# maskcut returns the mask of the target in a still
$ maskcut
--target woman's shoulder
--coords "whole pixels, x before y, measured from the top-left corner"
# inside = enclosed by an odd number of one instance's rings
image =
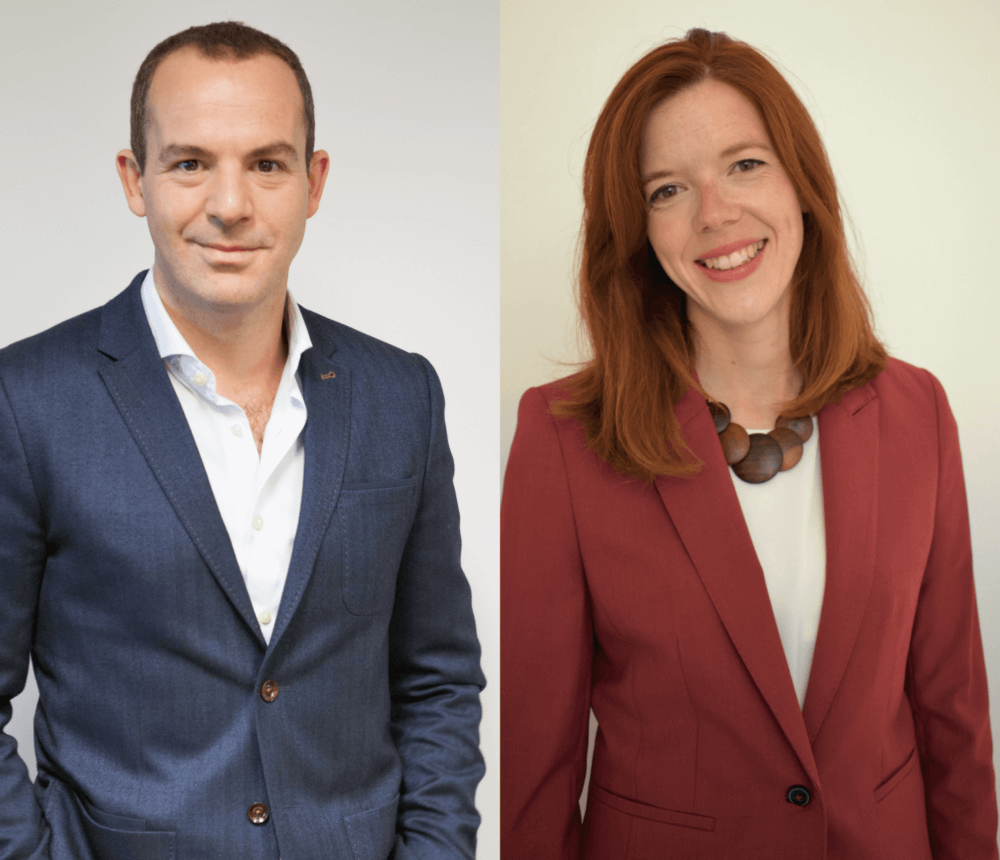
[[[915,405],[925,401],[929,405],[938,402],[947,402],[944,390],[938,379],[929,371],[896,358],[890,357],[884,371],[874,378],[871,384],[879,397],[891,401],[897,401],[901,404]]]
[[[931,372],[896,358],[890,357],[884,370],[869,382],[848,392],[837,405],[851,414],[857,414],[870,404],[878,408],[885,428],[930,427],[945,422],[950,424],[954,421],[943,386]]]
[[[519,411],[519,421],[523,418],[530,418],[544,415],[551,416],[553,404],[569,399],[573,392],[576,373],[565,377],[527,389],[520,398]]]

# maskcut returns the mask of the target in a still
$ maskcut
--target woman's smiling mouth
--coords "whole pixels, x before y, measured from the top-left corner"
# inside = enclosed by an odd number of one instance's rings
[[[753,274],[761,263],[768,239],[760,239],[721,247],[710,251],[714,256],[695,261],[701,272],[713,281],[725,283],[736,281]]]
[[[709,269],[725,271],[738,268],[757,256],[764,246],[767,240],[763,239],[748,244],[730,253],[696,260],[697,264]]]

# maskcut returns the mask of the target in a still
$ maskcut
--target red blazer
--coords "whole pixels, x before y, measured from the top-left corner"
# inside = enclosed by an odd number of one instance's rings
[[[727,860],[988,860],[997,858],[997,815],[985,670],[975,602],[968,519],[956,425],[939,382],[926,372],[892,359],[885,373],[818,413],[827,549],[826,589],[805,705],[799,708],[763,577],[706,404],[692,389],[675,408],[684,436],[704,467],[694,479],[660,478],[651,486],[623,477],[587,449],[577,423],[551,417],[548,405],[562,395],[565,382],[530,390],[523,397],[505,480],[502,520],[502,855],[510,860],[720,858]],[[589,707],[599,721],[585,821],[581,828],[578,801],[584,780]]]

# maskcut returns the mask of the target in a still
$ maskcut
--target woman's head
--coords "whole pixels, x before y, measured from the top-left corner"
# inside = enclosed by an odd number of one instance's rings
[[[684,99],[689,103],[701,94],[736,93],[738,101],[751,107],[801,214],[801,251],[790,253],[795,242],[783,244],[782,265],[792,273],[786,284],[792,359],[805,382],[801,395],[785,407],[788,414],[807,414],[871,378],[884,367],[885,354],[872,332],[868,307],[849,260],[834,178],[816,127],[790,85],[760,52],[723,34],[692,29],[684,39],[668,42],[643,56],[615,86],[596,123],[585,162],[580,284],[581,311],[595,355],[578,377],[576,391],[558,411],[581,420],[592,448],[622,472],[650,479],[657,474],[689,474],[697,468],[684,461],[685,447],[672,409],[693,382],[694,344],[684,292],[667,276],[671,261],[650,244],[650,230],[657,231],[656,209],[646,197],[658,188],[643,181],[644,143],[652,124]],[[722,242],[704,248],[709,252],[727,244]]]
[[[723,337],[744,336],[780,343],[787,334],[793,277],[803,244],[803,208],[754,106],[734,87],[706,78],[661,101],[648,116],[640,159],[644,199],[647,211],[647,235],[653,254],[667,276],[687,297],[686,310],[689,323],[700,335],[713,328]]]

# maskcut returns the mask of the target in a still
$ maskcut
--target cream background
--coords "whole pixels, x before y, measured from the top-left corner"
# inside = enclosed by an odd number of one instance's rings
[[[305,240],[291,270],[290,287],[303,305],[426,357],[435,365],[443,384],[462,520],[463,564],[471,584],[488,685],[483,695],[482,746],[489,769],[476,798],[483,817],[479,857],[497,859],[499,790],[498,454],[498,98],[499,6],[493,2],[374,0],[364,3],[303,1],[283,5],[257,0],[177,0],[169,4],[138,5],[121,1],[2,0],[0,39],[0,149],[4,158],[0,175],[1,347],[107,301],[153,260],[146,223],[129,212],[114,168],[115,153],[128,146],[130,85],[145,54],[162,38],[194,24],[236,18],[271,33],[296,50],[310,78],[316,104],[316,145],[331,155],[331,171],[319,213],[308,222]],[[35,694],[33,677],[26,692],[14,702],[13,733],[26,760],[34,767],[31,721]]]
[[[939,3],[923,0],[876,3],[847,0],[804,4],[783,0],[752,4],[728,0],[623,0],[614,4],[593,0],[549,0],[541,4],[502,4],[501,119],[501,434],[504,465],[515,427],[518,398],[526,388],[567,374],[583,353],[579,343],[574,300],[574,257],[582,207],[582,166],[593,125],[614,84],[645,51],[696,26],[725,31],[767,53],[799,93],[821,131],[855,235],[853,245],[881,336],[892,354],[933,371],[944,384],[959,425],[969,501],[980,616],[994,708],[994,738],[1000,739],[1000,531],[996,527],[1000,465],[997,444],[1000,410],[995,357],[1000,281],[995,262],[1000,228],[1000,51],[1000,5],[994,0],[960,0],[944,15]]]

